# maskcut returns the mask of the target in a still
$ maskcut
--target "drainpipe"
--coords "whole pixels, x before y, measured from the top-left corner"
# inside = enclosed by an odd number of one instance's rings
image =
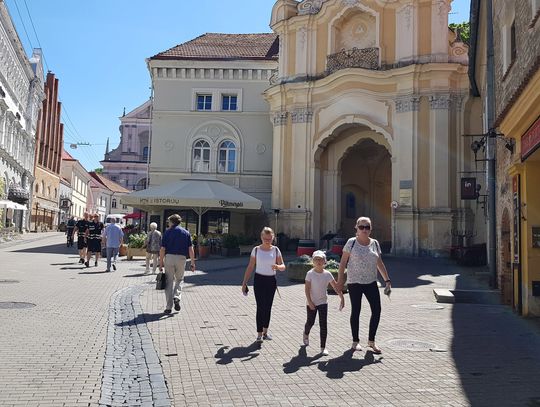
[[[495,117],[495,83],[494,60],[493,10],[493,0],[486,0],[486,25],[487,65],[486,69],[487,81],[487,115],[488,131],[486,151],[487,159],[487,167],[488,203],[488,265],[492,287],[497,289],[498,283],[498,278],[496,260],[496,244],[497,244],[496,231],[496,132],[494,127]]]

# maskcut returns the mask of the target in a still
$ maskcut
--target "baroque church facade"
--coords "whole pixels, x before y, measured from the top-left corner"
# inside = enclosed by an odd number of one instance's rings
[[[479,131],[480,113],[470,106],[467,48],[447,26],[451,0],[278,0],[272,10],[271,27],[279,37],[279,67],[264,95],[270,106],[273,130],[272,208],[279,208],[283,231],[291,236],[316,239],[330,231],[345,237],[353,235],[355,218],[369,215],[373,220],[374,236],[401,255],[447,255],[460,230],[474,230],[480,243],[484,234],[483,212],[476,213],[477,205],[460,199],[460,180],[463,174],[474,171],[474,161],[467,138],[462,135]]]

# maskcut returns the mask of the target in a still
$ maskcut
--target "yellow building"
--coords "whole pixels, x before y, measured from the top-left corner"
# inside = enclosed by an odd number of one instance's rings
[[[503,276],[507,274],[511,276],[513,296],[511,302],[516,310],[524,315],[540,316],[540,126],[540,15],[540,2],[536,1],[511,2],[500,0],[495,0],[493,8],[494,46],[495,54],[496,124],[501,135],[514,141],[513,153],[509,158],[505,140],[499,140],[497,176],[498,189],[497,210],[500,227],[498,250],[503,256],[500,260],[500,272]]]
[[[273,118],[272,208],[279,209],[280,230],[294,237],[318,239],[330,230],[346,237],[353,235],[354,220],[364,214],[373,218],[373,235],[396,253],[406,255],[447,255],[459,232],[482,227],[483,222],[475,222],[476,206],[461,200],[459,193],[460,172],[474,170],[469,143],[461,135],[477,130],[479,118],[472,122],[467,71],[467,48],[447,26],[451,0],[430,1],[420,0],[317,0],[308,1],[278,0],[272,9],[271,26],[280,39],[279,66],[270,87],[265,93]],[[476,230],[477,239],[483,243],[484,230]]]

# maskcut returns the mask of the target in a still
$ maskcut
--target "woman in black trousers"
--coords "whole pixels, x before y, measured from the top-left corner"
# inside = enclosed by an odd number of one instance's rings
[[[347,268],[347,282],[351,305],[351,313],[350,322],[353,341],[352,350],[361,350],[359,343],[359,324],[362,296],[365,295],[371,308],[371,314],[367,346],[371,348],[374,353],[381,353],[381,349],[375,344],[375,338],[380,318],[381,310],[380,296],[377,284],[377,271],[381,274],[385,282],[387,291],[391,289],[391,283],[385,266],[382,260],[380,247],[377,240],[370,238],[371,230],[371,220],[367,217],[359,217],[356,223],[356,236],[348,240],[344,247],[338,274],[338,289],[343,290],[345,268]]]
[[[262,244],[255,247],[252,250],[249,263],[246,269],[242,285],[242,291],[246,296],[248,292],[247,284],[253,271],[255,270],[254,283],[254,290],[257,307],[256,315],[257,333],[257,342],[261,342],[264,340],[271,340],[272,338],[268,331],[271,315],[271,310],[275,293],[277,287],[276,276],[276,271],[284,271],[285,269],[281,252],[277,247],[272,245],[274,238],[274,232],[270,227],[264,227],[261,233],[261,238]]]

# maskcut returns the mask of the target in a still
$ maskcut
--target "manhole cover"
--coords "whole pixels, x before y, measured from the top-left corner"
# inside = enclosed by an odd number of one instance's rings
[[[395,340],[391,340],[386,342],[389,347],[395,350],[420,351],[429,351],[432,349],[436,349],[438,348],[435,344],[427,342],[415,340],[401,339],[397,339]]]
[[[21,302],[0,302],[0,309],[22,309],[35,307],[36,305],[31,303]]]
[[[419,309],[432,310],[437,310],[444,309],[445,307],[441,305],[437,304],[427,303],[423,304],[415,304],[411,306]]]
[[[21,281],[16,280],[2,279],[0,280],[0,284],[7,284],[14,283],[18,283]]]

